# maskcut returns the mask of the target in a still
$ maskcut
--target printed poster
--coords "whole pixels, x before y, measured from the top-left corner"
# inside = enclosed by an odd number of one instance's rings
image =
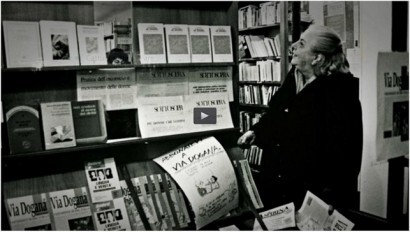
[[[77,71],[77,97],[78,101],[96,100],[101,99],[108,111],[113,110],[133,109],[137,108],[137,92],[134,67],[131,69],[124,69],[118,70],[114,69],[110,70],[96,70],[91,73],[87,71]]]
[[[113,199],[113,195],[115,190],[121,190],[119,179],[114,158],[106,158],[106,159],[89,162],[85,164],[85,172],[86,176],[91,197],[92,203],[94,203],[111,200]]]
[[[232,67],[215,67],[208,70],[202,69],[196,70],[192,70],[189,76],[189,95],[202,94],[227,93],[229,97],[229,101],[233,101],[233,95],[232,72]]]
[[[152,70],[150,69],[139,70],[137,74],[137,98],[146,97],[153,97],[176,96],[182,96],[188,94],[188,81],[189,69],[173,68],[156,68]]]
[[[409,84],[408,65],[409,61],[408,57],[409,53],[379,53],[378,59],[377,84],[377,139],[376,143],[377,153],[377,161],[393,158],[409,154]]]
[[[238,207],[238,186],[235,174],[230,160],[226,152],[220,143],[213,137],[208,137],[182,146],[153,160],[166,170],[169,174],[178,184],[184,192],[191,204],[195,217],[195,221],[197,229],[201,228],[215,220],[229,213],[229,211]]]
[[[183,100],[183,96],[175,96],[173,97],[148,97],[139,99],[138,112],[138,119],[140,131],[143,138],[169,135],[185,133],[188,131],[186,126],[187,120],[186,107]]]

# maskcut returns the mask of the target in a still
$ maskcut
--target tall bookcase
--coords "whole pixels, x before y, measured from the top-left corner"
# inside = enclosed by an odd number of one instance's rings
[[[117,66],[110,65],[94,66],[47,67],[41,69],[29,68],[7,68],[2,61],[2,103],[11,105],[26,104],[37,104],[41,102],[72,101],[77,100],[76,85],[76,75],[78,71],[84,71],[93,72],[100,69],[135,69],[136,74],[140,71],[154,71],[158,69],[189,69],[206,70],[223,67],[232,68],[234,96],[234,101],[229,104],[235,128],[151,138],[129,140],[121,142],[84,146],[11,155],[8,149],[7,132],[2,135],[2,229],[9,229],[4,202],[8,198],[73,188],[87,186],[87,181],[84,175],[84,162],[103,158],[114,157],[118,168],[121,180],[121,168],[127,167],[132,177],[164,172],[151,160],[180,145],[191,139],[207,136],[214,136],[221,142],[232,158],[241,157],[240,153],[235,153],[236,141],[239,135],[238,122],[238,83],[237,54],[234,49],[234,63],[170,64],[136,64]],[[238,7],[237,2],[172,2],[132,2],[133,25],[140,23],[154,23],[204,25],[231,25],[233,48],[237,47],[237,40],[238,28],[237,17]],[[31,21],[37,22],[41,20],[70,21],[83,25],[94,25],[93,2],[3,2],[2,7],[2,20]],[[136,109],[107,112],[111,121],[117,120],[117,125],[108,125],[108,127],[120,127],[125,130],[121,134],[134,134],[125,129],[136,127]],[[139,59],[137,27],[133,26],[134,47],[134,59]],[[2,126],[3,133],[6,126],[3,121]],[[111,138],[116,138],[117,134],[113,133]]]
[[[239,95],[240,131],[244,133],[248,130],[251,125],[257,122],[259,117],[268,109],[268,103],[270,98],[280,86],[286,75],[288,69],[289,57],[288,46],[289,48],[288,33],[289,22],[288,17],[288,3],[283,1],[279,2],[272,2],[263,1],[259,2],[239,2],[238,9],[239,37],[244,38],[239,40],[239,49],[243,49],[242,45],[249,51],[239,52],[239,88]],[[252,148],[246,149],[245,153],[254,171],[257,172],[263,155],[262,151],[254,145]],[[257,54],[259,49],[270,49],[274,53],[269,53],[268,56]],[[266,41],[271,38],[272,43]],[[267,73],[266,69],[271,69]]]

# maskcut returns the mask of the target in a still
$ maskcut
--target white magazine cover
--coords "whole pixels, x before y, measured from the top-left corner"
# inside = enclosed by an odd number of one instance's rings
[[[188,25],[180,24],[165,24],[164,26],[165,30],[167,50],[168,63],[191,63],[191,49],[190,42],[189,38]]]
[[[138,34],[139,42],[140,58],[141,64],[154,64],[167,63],[166,59],[166,55],[164,33],[164,25],[157,23],[138,23]]]
[[[98,26],[84,25],[77,25],[78,40],[80,57],[80,61],[81,65],[107,65],[107,60],[105,47],[104,36],[104,28]]]
[[[213,62],[233,62],[233,54],[232,43],[231,30],[231,26],[210,26],[211,38],[212,48]]]
[[[191,50],[191,59],[192,63],[211,63],[212,61],[211,41],[210,38],[210,30],[208,25],[189,25],[189,31]]]

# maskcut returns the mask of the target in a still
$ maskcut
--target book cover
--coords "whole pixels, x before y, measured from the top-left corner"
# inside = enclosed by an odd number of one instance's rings
[[[74,101],[71,103],[72,107],[72,111],[74,124],[74,128],[76,140],[77,145],[88,144],[101,143],[105,143],[107,140],[107,132],[106,127],[104,106],[101,100],[91,100],[89,101]]]
[[[48,193],[49,205],[51,209],[51,216],[53,223],[53,230],[63,230],[67,231],[78,230],[84,231],[89,230],[95,230],[90,206],[91,202],[86,187],[79,187],[81,188],[63,190],[59,191],[50,192]]]
[[[121,188],[124,199],[125,204],[131,228],[134,231],[140,231],[145,230],[143,223],[141,219],[141,216],[138,211],[135,203],[131,195],[131,193],[127,184],[126,185],[126,181],[122,180],[120,183]],[[141,196],[140,198],[141,193],[140,189],[136,189],[137,194],[140,199],[140,203],[143,200]]]
[[[165,222],[167,230],[171,230],[176,226],[169,202],[167,198],[161,183],[162,183],[162,179],[160,178],[160,174],[153,174],[149,176],[149,177],[151,181],[153,188],[155,194],[156,194],[159,204],[160,204],[163,211],[162,219],[164,224]]]
[[[72,115],[71,102],[67,101],[61,102],[40,103],[43,131],[44,141],[46,150],[76,146],[73,118]]]
[[[231,27],[229,26],[210,26],[210,30],[211,34],[213,62],[233,62],[232,40],[231,33]]]
[[[178,188],[176,184],[170,177],[167,173],[165,173],[166,185],[167,185],[171,196],[173,206],[174,205],[178,220],[180,226],[182,227],[186,227],[191,222],[187,207],[181,189]]]
[[[121,190],[118,190],[114,195],[115,195],[112,200],[95,203],[92,207],[93,215],[96,225],[96,230],[103,231],[118,231],[127,230],[127,231],[131,230],[130,222],[128,216],[124,200],[122,196]]]
[[[167,63],[166,60],[165,42],[164,35],[164,24],[146,23],[138,23],[138,33],[140,53],[140,60],[141,64]]]
[[[78,42],[80,57],[80,61],[81,65],[107,65],[107,60],[105,48],[104,35],[104,28],[97,26],[81,25],[77,25]]]
[[[79,60],[77,38],[76,27],[75,22],[55,21],[51,21],[41,20],[40,23],[40,28],[43,56],[44,62],[44,66],[79,66]]]
[[[160,201],[159,196],[156,189],[154,184],[151,180],[150,176],[142,176],[142,182],[146,191],[148,198],[151,198],[151,203],[156,213],[158,219],[156,225],[157,230],[172,230],[168,226],[166,222],[167,218],[166,217],[165,212]]]
[[[166,40],[167,55],[168,63],[191,63],[191,49],[190,42],[188,34],[188,25],[180,24],[165,24],[164,26],[165,30]]]
[[[35,108],[28,106],[23,105],[14,107],[6,112],[6,120],[8,136],[10,151],[11,154],[16,154],[29,152],[42,151],[41,131],[39,119],[39,112]]]
[[[85,172],[86,176],[91,197],[91,201],[94,203],[112,200],[114,191],[122,190],[121,189],[118,174],[114,158],[108,158],[89,162],[85,162]]]
[[[4,40],[5,46],[6,56],[6,60],[7,68],[30,67],[43,67],[43,62],[40,35],[39,22],[12,21],[3,21]]]
[[[25,196],[14,198],[7,199],[6,202],[7,213],[10,224],[12,230],[51,230],[52,226],[48,210],[47,199],[45,192],[41,194],[38,194]]]
[[[208,62],[211,63],[212,61],[211,44],[210,37],[210,33],[209,26],[205,25],[189,25],[189,33],[191,49],[191,62],[194,63],[204,63]]]

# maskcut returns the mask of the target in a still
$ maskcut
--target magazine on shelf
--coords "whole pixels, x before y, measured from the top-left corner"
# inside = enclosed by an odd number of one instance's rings
[[[25,230],[52,230],[52,225],[50,217],[48,210],[47,197],[45,193],[30,195],[19,197],[6,199],[6,203],[7,213],[11,228],[11,230],[16,230],[20,231]]]
[[[191,63],[191,49],[189,37],[188,25],[180,24],[165,24],[164,26],[165,30],[166,40],[167,55],[168,63]]]
[[[192,63],[211,63],[212,61],[211,43],[210,36],[210,31],[209,26],[205,25],[189,25],[189,31],[191,50],[191,59]]]
[[[76,26],[75,22],[55,21],[51,21],[41,20],[40,23],[40,27],[42,47],[43,54],[44,66],[79,66],[79,59]]]
[[[71,147],[76,146],[76,141],[74,129],[74,125],[71,105],[71,101],[65,101],[61,102],[40,103],[41,111],[41,115],[42,121],[44,142],[46,150],[61,148]]]
[[[38,22],[15,21],[3,21],[3,25],[6,61],[7,68],[32,67],[39,68],[43,66],[43,60],[41,47],[40,30]]]
[[[132,179],[133,184],[135,187],[141,203],[142,207],[144,210],[145,215],[152,230],[159,230],[160,226],[162,220],[160,218],[155,206],[154,205],[153,197],[148,188],[148,184],[145,184],[147,180],[146,176],[141,176]]]
[[[85,162],[85,173],[87,180],[92,202],[94,203],[112,200],[114,191],[121,190],[119,179],[115,162],[113,157],[89,162]]]
[[[272,209],[261,212],[259,214],[261,217],[268,230],[272,231],[279,230],[296,226],[295,221],[295,210],[294,203],[292,202]],[[261,226],[257,220],[256,219],[254,225],[253,230],[256,231],[261,231],[262,227]]]
[[[121,231],[123,230],[130,231],[131,229],[130,223],[127,211],[121,189],[113,192],[113,198],[112,200],[95,203],[92,206],[93,215],[96,225],[96,230],[103,231]]]
[[[51,215],[53,223],[53,230],[63,230],[67,231],[78,230],[95,230],[94,223],[92,218],[92,214],[90,206],[91,202],[86,187],[79,187],[81,188],[63,190],[59,191],[49,192],[48,195],[49,203],[51,210]]]
[[[229,26],[210,26],[211,37],[212,47],[213,62],[233,62],[232,38],[231,33],[231,27]]]
[[[105,47],[104,36],[104,28],[99,26],[83,25],[77,25],[78,41],[80,57],[80,61],[81,65],[107,65],[107,60]]]
[[[125,180],[121,180],[120,183],[121,188],[124,199],[125,204],[129,219],[130,225],[132,230],[140,231],[145,230],[145,228],[141,218],[141,216],[138,211],[136,205],[138,203],[135,203],[131,195],[131,192]],[[139,192],[137,188],[136,190],[137,194],[140,195],[140,190]],[[142,199],[143,198],[140,198],[140,203]]]
[[[152,64],[167,63],[166,59],[166,55],[164,33],[164,25],[157,23],[138,23],[138,33],[140,54],[140,58],[141,64]]]

